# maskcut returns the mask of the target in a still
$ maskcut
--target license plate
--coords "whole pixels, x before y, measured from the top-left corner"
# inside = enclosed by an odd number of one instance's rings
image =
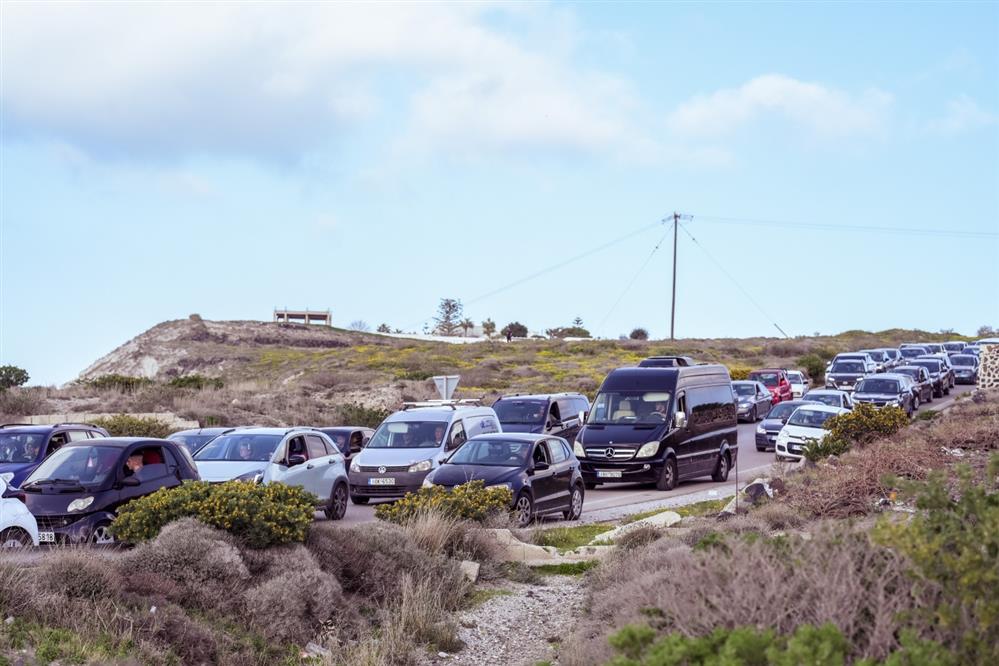
[[[598,478],[622,478],[622,471],[597,471]]]
[[[39,543],[55,543],[55,536],[54,532],[39,532]]]
[[[374,477],[369,479],[369,485],[395,485],[395,481],[396,481],[394,477]]]

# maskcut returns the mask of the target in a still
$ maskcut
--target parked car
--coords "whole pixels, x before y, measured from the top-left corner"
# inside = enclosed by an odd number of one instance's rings
[[[949,356],[945,353],[934,353],[918,357],[913,360],[928,359],[934,359],[939,360],[943,367],[943,373],[945,382],[947,383],[949,388],[953,388],[956,384],[956,376]]]
[[[829,432],[824,426],[827,420],[835,415],[848,413],[848,410],[824,405],[804,405],[795,410],[779,433],[776,441],[775,456],[777,460],[800,460],[804,454],[804,450],[811,441],[820,441],[826,437]]]
[[[796,400],[783,402],[773,406],[756,429],[755,436],[756,449],[761,452],[775,448],[777,436],[793,412],[799,407],[805,405],[817,405],[823,403],[805,399]]]
[[[912,378],[914,391],[918,397],[920,404],[927,404],[932,402],[934,394],[933,382],[928,370],[923,366],[906,365],[895,368],[894,372],[898,374],[904,374]]]
[[[491,405],[501,424],[503,433],[520,432],[558,436],[570,441],[574,439],[581,425],[581,416],[590,410],[589,400],[581,393],[559,393],[555,394],[518,395],[503,396]]]
[[[234,429],[230,427],[209,427],[207,428],[202,428],[179,431],[168,435],[167,439],[178,442],[187,448],[192,455],[206,443],[221,434],[230,432]]]
[[[459,401],[430,401],[404,405],[404,409],[391,415],[378,427],[365,448],[352,459],[349,472],[350,498],[355,504],[366,504],[372,499],[399,498],[420,488],[424,479],[430,471],[438,467],[447,456],[474,435],[499,433],[503,430],[493,408]]]
[[[338,426],[334,427],[322,427],[316,428],[328,436],[343,456],[348,460],[364,448],[374,433],[374,429],[360,426]]]
[[[799,399],[808,389],[809,385],[809,381],[802,371],[788,371],[788,377],[791,384],[792,394],[792,399]]]
[[[848,352],[836,355],[827,366],[827,372],[839,361],[861,361],[864,366],[864,370],[865,374],[872,374],[879,371],[877,364],[868,352]]]
[[[827,372],[825,386],[829,388],[852,392],[857,382],[873,372],[872,367],[860,359],[846,359],[835,361]]]
[[[899,348],[899,352],[902,357],[903,363],[916,357],[930,353],[927,347],[911,345],[909,346],[903,346]]]
[[[950,386],[946,368],[941,360],[936,358],[918,358],[909,360],[909,365],[924,367],[929,373],[933,389],[933,393],[934,397],[943,397],[944,394],[950,394]]]
[[[830,406],[851,410],[854,405],[851,393],[846,391],[833,389],[813,389],[806,393],[803,400],[818,402]]]
[[[728,371],[724,365],[703,364],[690,366],[619,368],[611,371],[601,385],[590,412],[573,445],[588,489],[600,483],[655,482],[658,490],[671,490],[682,480],[708,475],[717,481],[726,480],[738,454],[736,407]]]
[[[945,352],[950,353],[961,353],[968,344],[962,341],[949,341],[951,342],[946,342],[942,345]]]
[[[216,483],[234,480],[265,484],[277,482],[302,487],[318,499],[318,505],[330,520],[339,520],[345,515],[348,496],[348,482],[344,457],[327,435],[314,428],[273,428],[249,427],[240,428],[219,436],[202,447],[193,457],[202,480]]]
[[[910,419],[919,405],[914,392],[914,383],[908,375],[902,374],[885,373],[880,375],[867,377],[857,384],[853,394],[854,404],[864,403],[879,407],[894,406],[902,409]]]
[[[92,425],[80,423],[61,423],[53,425],[7,424],[0,426],[0,478],[4,479],[9,487],[19,487],[44,459],[71,441],[88,441],[92,439],[108,437],[107,430]]]
[[[513,493],[513,510],[518,526],[523,527],[539,516],[552,513],[561,513],[566,520],[578,520],[582,513],[584,494],[584,483],[579,463],[566,440],[541,434],[504,432],[473,437],[447,458],[445,462],[429,473],[423,482],[423,486],[442,486],[449,489],[472,480],[482,480],[486,486],[506,485]]]
[[[737,404],[737,417],[752,422],[756,422],[771,409],[773,397],[768,388],[759,382],[746,380],[744,381],[733,381],[732,386]]]
[[[881,348],[881,350],[889,359],[888,367],[893,369],[902,363],[903,357],[897,348]]]
[[[39,545],[38,527],[35,518],[28,510],[21,498],[23,494],[16,497],[7,497],[8,486],[5,480],[0,479],[0,549],[5,550]]]
[[[162,488],[176,487],[187,481],[198,480],[198,472],[186,448],[174,441],[148,438],[100,438],[95,440],[72,441],[62,446],[33,471],[21,486],[27,508],[36,517],[40,543],[77,543],[111,544],[115,540],[109,529],[118,509],[131,500],[148,495]]]
[[[974,384],[978,382],[979,364],[978,357],[972,354],[957,354],[950,357],[953,366],[957,383],[965,383]]]
[[[754,381],[758,381],[768,388],[772,395],[772,404],[776,404],[780,402],[793,399],[791,384],[785,369],[777,368],[766,368],[749,372],[748,379]]]

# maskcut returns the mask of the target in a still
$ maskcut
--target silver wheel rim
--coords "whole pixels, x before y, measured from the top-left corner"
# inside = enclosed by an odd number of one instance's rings
[[[341,518],[345,513],[347,499],[346,492],[342,486],[339,486],[334,490],[331,515],[335,518]]]
[[[109,526],[106,525],[102,525],[95,528],[93,534],[93,542],[97,545],[109,545],[114,543],[114,538],[110,532]]]
[[[4,540],[0,544],[0,548],[5,550],[10,549],[26,548],[26,544],[15,534],[11,534],[6,536]]]
[[[727,456],[721,455],[719,462],[719,476],[724,477],[727,471]]]
[[[673,485],[673,467],[671,462],[668,462],[665,469],[666,485],[669,487]]]
[[[575,517],[581,515],[582,507],[582,494],[577,487],[577,489],[574,489],[571,503],[572,507],[572,516]]]
[[[518,499],[516,507],[517,507],[517,516],[518,524],[525,525],[530,522],[531,514],[531,503],[529,497],[523,496]]]

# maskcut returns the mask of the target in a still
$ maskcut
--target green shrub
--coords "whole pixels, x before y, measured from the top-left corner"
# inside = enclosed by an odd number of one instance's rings
[[[850,412],[834,416],[827,421],[824,427],[831,431],[829,436],[844,440],[851,446],[863,445],[879,439],[893,435],[908,424],[908,418],[902,409],[894,406],[879,408],[867,403],[858,403]]]
[[[489,518],[509,510],[512,500],[512,491],[506,486],[485,487],[483,481],[475,480],[448,490],[440,486],[422,488],[415,493],[411,493],[394,503],[377,505],[375,514],[377,518],[391,522],[403,524],[425,512],[438,512],[451,517],[478,522],[484,522]]]
[[[747,380],[751,371],[754,369],[750,367],[742,365],[729,365],[728,369],[732,380]]]
[[[390,413],[388,409],[367,407],[358,403],[350,403],[337,406],[336,411],[338,423],[344,425],[369,427],[376,428]]]
[[[173,489],[163,488],[152,494],[129,503],[122,508],[112,526],[113,533],[122,541],[135,543],[152,539],[169,523],[182,517],[194,517],[204,524],[224,530],[234,535],[251,548],[264,548],[269,546],[304,541],[317,501],[315,497],[301,488],[277,483],[263,485],[231,480],[221,484],[210,484],[206,482],[192,482]]]
[[[830,456],[840,456],[850,450],[850,445],[848,441],[831,434],[822,439],[808,438],[803,453],[804,457],[809,460],[815,462]]]
[[[192,374],[173,378],[167,383],[174,388],[202,390],[206,388],[219,389],[224,388],[224,381],[218,378],[211,378],[198,374]]]
[[[141,387],[147,386],[153,383],[151,379],[140,377],[117,374],[105,374],[83,382],[87,385],[99,389],[109,389],[129,393]]]
[[[160,438],[165,438],[174,430],[169,424],[152,417],[138,417],[127,414],[119,414],[109,417],[96,418],[92,421],[93,425],[104,428],[112,436],[126,436]]]
[[[797,367],[803,368],[810,380],[817,385],[824,381],[824,376],[826,364],[826,360],[814,353],[812,353],[799,357],[796,362]]]

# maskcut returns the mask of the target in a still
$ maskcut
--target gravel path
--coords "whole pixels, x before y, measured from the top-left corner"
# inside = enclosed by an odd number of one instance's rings
[[[581,615],[584,601],[584,590],[581,576],[548,576],[543,585],[528,585],[505,581],[499,587],[512,593],[491,598],[475,608],[460,613],[457,618],[460,625],[459,636],[466,646],[460,653],[445,656],[435,655],[428,660],[428,664],[457,664],[471,666],[502,664],[506,666],[532,666],[537,663],[548,661],[556,664],[556,650],[559,643],[566,639],[577,617]]]

